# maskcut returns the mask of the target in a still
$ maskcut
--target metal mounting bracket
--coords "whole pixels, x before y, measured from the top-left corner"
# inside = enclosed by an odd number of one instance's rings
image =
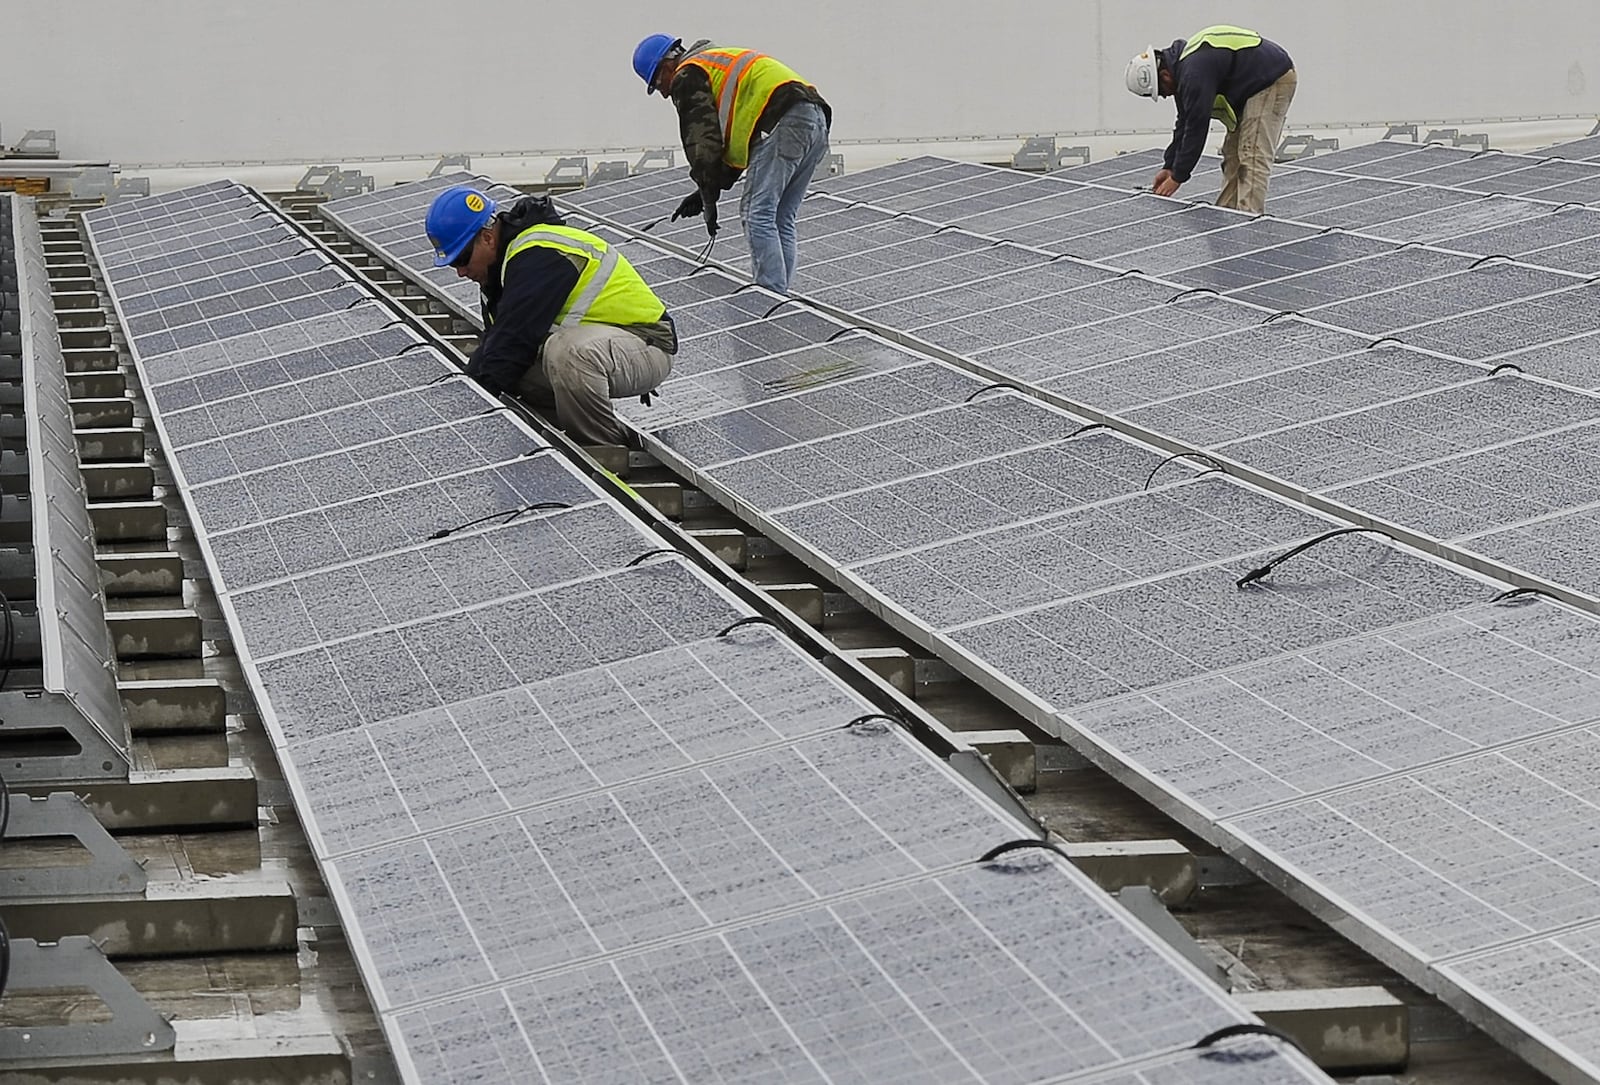
[[[571,156],[557,159],[555,164],[547,173],[544,181],[548,184],[569,184],[580,185],[585,183],[588,177],[588,160],[586,156]]]
[[[676,164],[676,152],[673,148],[646,150],[633,165],[632,172],[636,174],[657,170],[674,168]]]
[[[1116,893],[1119,902],[1148,928],[1220,987],[1227,989],[1229,985],[1226,973],[1173,917],[1157,894],[1147,886],[1126,886]]]
[[[630,170],[629,163],[625,160],[609,160],[598,163],[588,178],[587,184],[591,186],[614,181],[623,180],[630,176]]]
[[[16,1025],[0,1027],[0,1049],[8,1061],[146,1054],[170,1050],[176,1045],[173,1026],[150,1006],[87,936],[72,936],[55,943],[42,943],[26,938],[11,941],[11,961],[6,993],[88,990],[109,1010],[109,1019],[78,1024]]]
[[[0,898],[16,901],[76,896],[122,895],[143,892],[149,882],[145,869],[117,843],[74,792],[54,792],[45,797],[13,796],[5,836],[7,840],[70,838],[79,842],[90,857],[90,863],[75,862],[51,866],[9,866],[5,860],[18,854],[13,848],[0,851]]]
[[[1286,136],[1280,143],[1275,156],[1277,162],[1286,162],[1311,157],[1319,151],[1338,151],[1340,144],[1338,137],[1317,137],[1305,134]]]
[[[29,157],[53,157],[57,155],[57,134],[55,129],[45,129],[41,130],[27,130],[21,140],[12,148],[17,154]]]

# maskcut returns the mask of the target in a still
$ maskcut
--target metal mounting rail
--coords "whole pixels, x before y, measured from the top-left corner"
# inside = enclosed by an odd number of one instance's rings
[[[22,373],[32,538],[42,656],[42,679],[37,689],[0,689],[0,750],[13,783],[31,783],[126,778],[129,770],[131,735],[117,687],[114,648],[108,625],[92,527],[83,486],[69,392],[39,226],[32,201],[10,197],[12,246],[17,266]]]

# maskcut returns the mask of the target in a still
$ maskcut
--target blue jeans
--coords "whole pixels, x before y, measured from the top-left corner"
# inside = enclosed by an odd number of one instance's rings
[[[779,293],[786,293],[797,264],[796,219],[799,206],[815,169],[829,150],[827,117],[815,103],[802,101],[789,108],[770,133],[751,148],[740,204],[740,213],[752,261],[752,272],[755,283]]]

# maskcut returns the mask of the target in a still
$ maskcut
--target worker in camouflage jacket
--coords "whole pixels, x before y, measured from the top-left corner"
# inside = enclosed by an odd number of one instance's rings
[[[828,152],[832,110],[813,86],[779,61],[749,49],[716,46],[702,39],[685,49],[681,39],[657,33],[638,44],[632,64],[649,91],[671,99],[679,115],[682,143],[696,189],[674,212],[673,219],[702,215],[712,238],[718,231],[717,203],[721,194],[743,176],[740,214],[751,257],[754,282],[785,294],[797,268],[797,213],[812,176]]]

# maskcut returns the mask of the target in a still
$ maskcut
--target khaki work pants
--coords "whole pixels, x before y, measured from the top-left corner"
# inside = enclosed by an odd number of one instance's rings
[[[1222,150],[1224,181],[1216,205],[1258,214],[1264,212],[1270,172],[1297,86],[1296,72],[1292,69],[1272,84],[1247,100],[1238,123],[1225,139]]]
[[[540,406],[554,408],[558,426],[580,444],[624,444],[624,431],[611,406],[612,398],[642,395],[658,387],[671,371],[672,356],[628,331],[605,324],[558,325],[546,339],[539,361],[528,369],[518,386],[518,394]]]

